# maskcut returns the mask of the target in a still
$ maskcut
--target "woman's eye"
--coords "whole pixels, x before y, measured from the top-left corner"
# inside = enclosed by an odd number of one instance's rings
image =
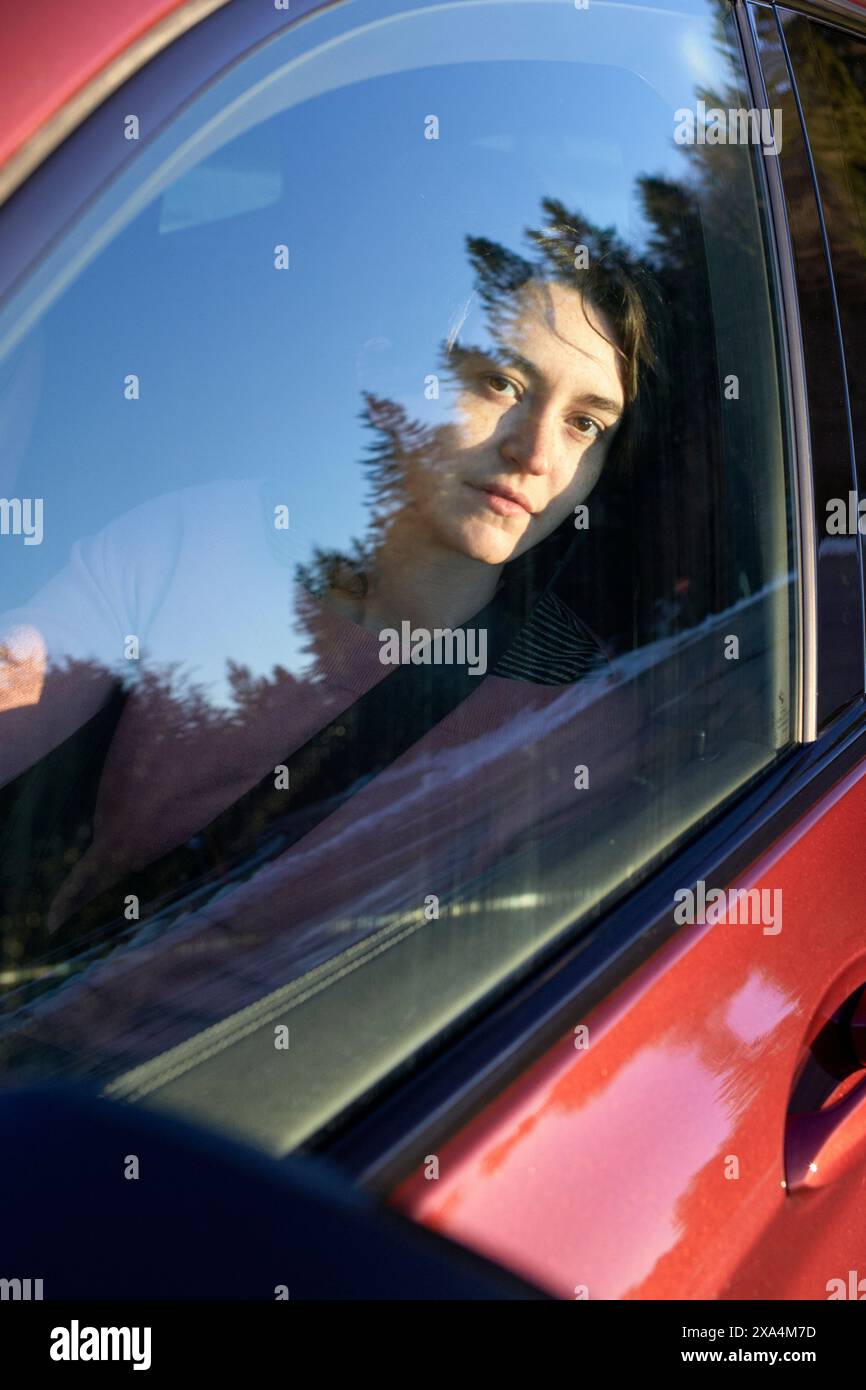
[[[484,379],[485,383],[497,394],[504,395],[510,391],[514,393],[516,398],[517,388],[514,382],[503,376],[496,374],[487,374]]]
[[[591,438],[595,439],[599,437],[603,431],[601,427],[593,420],[588,417],[579,416],[573,418],[572,422],[575,428],[581,433],[586,434]]]

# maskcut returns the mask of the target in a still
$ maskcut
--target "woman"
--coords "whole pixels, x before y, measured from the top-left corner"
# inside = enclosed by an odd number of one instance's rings
[[[523,617],[574,549],[575,531],[588,528],[587,500],[608,460],[616,453],[622,470],[647,431],[648,398],[657,364],[658,294],[647,270],[607,244],[592,255],[558,204],[551,203],[549,227],[533,235],[543,254],[535,265],[489,242],[471,238],[467,244],[476,275],[476,299],[484,311],[476,344],[451,336],[442,351],[450,408],[449,422],[433,429],[408,420],[399,406],[367,396],[367,420],[383,436],[373,481],[376,509],[365,546],[357,546],[353,559],[331,555],[320,561],[318,591],[323,602],[354,623],[374,632],[407,623],[421,632],[461,624],[487,606],[503,585],[522,593]],[[534,668],[536,679],[574,678],[582,667],[569,662],[567,642],[562,670]],[[585,656],[586,632],[572,615],[575,650]],[[552,617],[553,603],[547,603],[535,620]],[[464,333],[473,322],[465,309],[460,327]]]

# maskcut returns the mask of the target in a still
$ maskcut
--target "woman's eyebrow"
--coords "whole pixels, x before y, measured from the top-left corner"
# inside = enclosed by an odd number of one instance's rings
[[[497,356],[497,360],[514,367],[532,378],[539,379],[541,374],[538,368],[529,360],[514,349],[504,348]]]
[[[610,414],[617,420],[622,414],[624,409],[623,403],[594,393],[581,393],[576,399],[576,403]]]

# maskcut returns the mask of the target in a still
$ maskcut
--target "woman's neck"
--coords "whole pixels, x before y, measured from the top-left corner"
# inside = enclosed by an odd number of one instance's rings
[[[396,537],[376,551],[369,569],[365,595],[357,598],[334,590],[325,595],[323,601],[347,618],[368,630],[379,632],[386,628],[398,628],[407,619],[413,627],[429,630],[460,626],[489,603],[497,589],[503,566],[488,564],[440,547],[401,545]]]

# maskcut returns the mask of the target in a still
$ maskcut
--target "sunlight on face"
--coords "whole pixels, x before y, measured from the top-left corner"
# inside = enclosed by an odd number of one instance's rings
[[[407,487],[416,517],[441,545],[488,564],[499,564],[517,557],[546,537],[589,495],[601,471],[625,403],[620,364],[610,325],[576,290],[560,284],[534,282],[511,295],[507,311],[498,313],[492,332],[493,347],[454,346],[448,358],[456,393],[456,422],[438,431],[435,451],[415,460],[407,473]]]

